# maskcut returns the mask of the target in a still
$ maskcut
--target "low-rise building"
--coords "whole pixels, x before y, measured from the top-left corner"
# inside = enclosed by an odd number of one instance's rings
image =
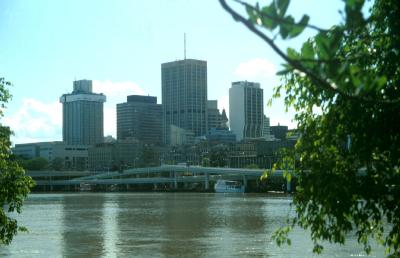
[[[89,169],[92,171],[111,171],[123,169],[131,167],[137,167],[141,162],[140,158],[142,149],[142,144],[138,142],[128,141],[118,141],[116,142],[99,144],[91,147],[88,151],[88,157]]]
[[[225,143],[227,144],[236,142],[236,135],[231,131],[227,129],[215,128],[211,128],[208,135],[206,136],[207,140],[213,143]]]
[[[63,142],[59,141],[52,141],[50,142],[40,142],[34,143],[16,144],[12,150],[13,154],[20,156],[27,159],[31,159],[41,157],[46,159],[50,163],[57,158],[63,161],[62,168],[65,170],[86,170],[88,167],[88,146],[84,145],[69,145]]]

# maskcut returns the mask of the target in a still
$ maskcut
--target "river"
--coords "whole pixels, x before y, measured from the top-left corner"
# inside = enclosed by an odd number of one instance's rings
[[[271,233],[284,222],[288,214],[293,214],[290,197],[253,194],[234,194],[176,193],[68,193],[66,194],[31,194],[24,204],[23,213],[18,216],[19,223],[29,228],[29,233],[19,233],[10,246],[0,246],[0,257],[324,257],[366,257],[361,246],[357,244],[354,237],[350,236],[346,245],[326,245],[323,254],[318,256],[312,253],[312,243],[306,231],[296,228],[291,234],[292,246],[278,247],[271,238]],[[379,248],[368,257],[383,257],[383,250]]]

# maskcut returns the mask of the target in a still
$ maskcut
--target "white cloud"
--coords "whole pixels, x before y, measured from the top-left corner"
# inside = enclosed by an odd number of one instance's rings
[[[113,107],[107,106],[104,107],[104,136],[111,135],[114,137],[116,137],[116,106],[114,105]]]
[[[10,127],[14,133],[12,139],[14,143],[33,142],[38,141],[61,140],[62,116],[62,107],[59,102],[45,103],[32,98],[23,98],[21,107],[18,110],[4,118],[4,124]]]
[[[248,61],[243,62],[238,65],[235,71],[235,75],[241,78],[246,79],[253,79],[262,77],[261,78],[263,79],[270,78],[274,77],[277,71],[277,70],[274,64],[269,61],[270,60],[259,58],[255,58]]]
[[[228,127],[229,125],[229,95],[222,95],[224,96],[220,96],[217,100],[218,100],[218,108],[222,114],[222,111],[224,108],[228,119]]]
[[[121,96],[125,97],[128,95],[147,95],[147,93],[137,84],[133,82],[113,82],[109,80],[104,81],[100,81],[94,80],[93,83],[93,91],[97,93],[102,93],[108,97],[111,98],[117,97],[121,97]]]
[[[222,114],[222,110],[225,109],[226,114],[229,119],[229,95],[222,95],[224,96],[220,96],[217,100],[218,100],[218,108]]]

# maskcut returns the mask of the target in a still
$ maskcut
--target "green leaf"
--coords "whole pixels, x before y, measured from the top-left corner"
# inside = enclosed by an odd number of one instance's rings
[[[262,25],[266,28],[270,30],[273,30],[278,26],[278,22],[273,18],[278,16],[277,15],[276,9],[274,4],[272,2],[272,4],[263,8],[262,7],[261,14]]]
[[[317,46],[318,54],[320,59],[328,59],[329,57],[329,40],[326,34],[324,33],[319,33],[315,38],[316,48]]]
[[[277,9],[280,11],[278,12],[281,17],[285,17],[284,16],[288,8],[290,1],[291,0],[277,0],[276,2],[277,6]]]
[[[293,26],[290,32],[289,33],[289,38],[293,38],[296,37],[302,33],[305,28],[308,24],[310,17],[307,15],[303,15],[302,20],[301,18],[300,22]]]
[[[248,6],[246,6],[246,11],[249,17],[249,20],[254,24],[258,23],[257,22],[257,18],[258,18],[257,14],[254,9]]]
[[[287,54],[289,58],[294,60],[297,59],[298,59],[299,55],[293,48],[288,48],[287,50]]]
[[[290,183],[292,179],[292,175],[289,171],[286,176],[287,182],[289,182]]]
[[[304,43],[301,49],[301,54],[303,58],[312,59],[314,59],[314,54],[315,56],[314,49],[311,42],[309,41],[308,41]]]
[[[385,85],[387,82],[387,78],[384,74],[383,76],[381,76],[375,79],[376,89],[376,91],[378,91],[382,89]]]
[[[260,178],[260,180],[267,180],[267,179],[271,173],[271,171],[269,170],[265,170]]]
[[[286,39],[289,35],[289,34],[293,29],[294,25],[294,18],[292,16],[288,16],[285,18],[285,22],[280,24],[280,34],[283,39]]]

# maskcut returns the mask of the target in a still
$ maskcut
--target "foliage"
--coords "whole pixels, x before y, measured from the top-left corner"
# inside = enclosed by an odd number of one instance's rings
[[[58,171],[62,171],[64,168],[64,159],[60,157],[56,157],[54,158],[53,158],[50,164],[51,169]]]
[[[201,162],[201,166],[205,167],[209,167],[210,165],[210,158],[206,156],[202,158]]]
[[[15,212],[20,213],[22,208],[23,201],[29,192],[31,187],[34,185],[32,179],[24,174],[26,173],[11,156],[10,146],[11,146],[10,138],[11,132],[10,128],[0,124],[0,244],[8,244],[12,241],[13,237],[17,232],[26,230],[25,228],[18,225],[17,220],[11,217],[12,213]],[[11,97],[6,87],[10,85],[10,83],[5,81],[4,78],[0,78],[0,117],[2,117],[5,105]]]
[[[28,159],[19,159],[19,164],[26,170],[44,170],[48,168],[49,167],[49,163],[46,158],[40,157],[36,157],[38,158]]]
[[[253,164],[246,165],[245,168],[250,169],[258,169],[259,168],[257,164],[251,163]]]
[[[227,165],[228,151],[226,147],[217,145],[217,146],[212,147],[209,154],[209,165],[212,167],[224,167]]]
[[[143,145],[141,152],[139,156],[139,166],[143,167],[152,166],[157,166],[158,164],[158,155],[152,146],[146,145],[144,147]]]
[[[344,244],[347,233],[355,234],[367,253],[371,250],[370,239],[373,238],[386,247],[386,253],[390,258],[400,256],[400,87],[400,8],[397,0],[376,0],[369,12],[369,18],[364,18],[362,11],[364,0],[344,0],[343,22],[328,29],[322,29],[309,23],[309,17],[305,16],[297,23],[286,11],[289,5],[290,0],[275,0],[269,5],[261,8],[258,4],[254,6],[238,1],[246,8],[249,18],[246,19],[226,4],[224,0],[220,0],[222,5],[234,18],[260,37],[285,60],[284,69],[278,73],[283,79],[283,84],[275,88],[274,98],[280,97],[282,90],[285,94],[285,104],[294,108],[296,112],[295,119],[298,124],[298,130],[301,135],[293,151],[286,154],[284,164],[294,164],[294,160],[298,160],[290,175],[294,174],[298,179],[297,191],[293,200],[297,215],[291,219],[290,224],[277,232],[275,236],[279,244],[287,242],[287,235],[291,228],[296,225],[310,230],[315,252],[320,253],[322,249],[321,240]],[[315,30],[317,34],[303,43],[299,51],[289,47],[285,54],[268,33],[277,33],[284,39],[296,37],[306,28]]]

